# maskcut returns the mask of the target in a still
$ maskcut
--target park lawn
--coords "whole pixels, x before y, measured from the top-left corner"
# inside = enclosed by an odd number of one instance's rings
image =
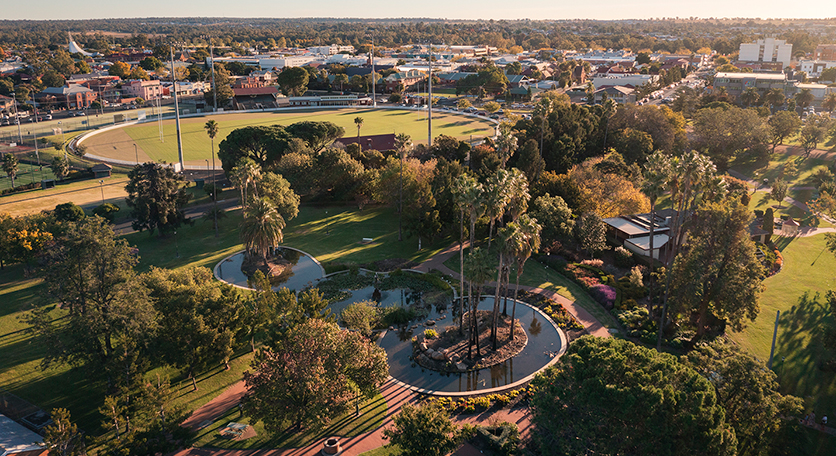
[[[363,403],[360,408],[360,416],[355,416],[353,409],[344,415],[334,418],[331,423],[319,430],[305,430],[301,432],[285,432],[275,435],[268,434],[265,430],[261,421],[252,426],[257,436],[240,441],[236,441],[219,435],[218,431],[231,422],[251,424],[248,417],[243,417],[239,411],[234,408],[228,411],[209,426],[199,431],[193,443],[194,447],[207,447],[229,449],[286,448],[296,448],[306,446],[329,437],[337,436],[350,438],[361,434],[370,432],[381,425],[387,409],[386,399],[378,392],[372,399]]]
[[[757,192],[751,196],[749,207],[752,211],[757,210],[764,211],[768,208],[772,208],[775,217],[781,217],[785,218],[789,216],[793,217],[796,221],[800,221],[804,220],[808,217],[809,213],[785,200],[779,205],[775,200],[770,197],[768,192]]]
[[[345,137],[354,137],[357,133],[355,118],[361,116],[364,120],[360,135],[371,135],[397,133],[405,133],[411,136],[414,143],[426,142],[427,132],[426,115],[425,111],[386,109],[340,109],[334,110],[221,114],[211,116],[181,119],[181,137],[185,162],[192,165],[206,166],[205,159],[211,159],[211,143],[203,127],[210,117],[218,122],[220,130],[215,140],[215,149],[233,130],[247,126],[287,125],[303,121],[330,121],[345,129]],[[137,143],[141,160],[143,154],[157,162],[178,162],[175,124],[173,120],[163,120],[164,143],[159,140],[159,125],[154,121],[101,133],[84,142],[94,154],[132,161],[135,155],[133,144]],[[472,136],[480,137],[494,134],[494,125],[489,122],[455,114],[433,112],[433,136],[445,135],[461,138]]]
[[[748,156],[741,156],[734,160],[730,164],[730,169],[738,172],[761,184],[764,178],[768,179],[768,183],[774,182],[780,175],[784,164],[790,159],[797,160],[798,174],[793,176],[782,176],[787,183],[791,187],[811,186],[812,184],[809,178],[817,166],[828,166],[827,162],[823,160],[815,158],[804,158],[800,156],[783,153],[771,154],[767,159],[754,159]]]
[[[104,180],[104,184],[100,184],[98,179],[91,179],[66,183],[56,182],[55,188],[42,190],[41,189],[7,195],[0,197],[0,212],[5,212],[13,216],[20,216],[54,209],[56,205],[69,202],[73,202],[88,211],[102,203],[102,190],[104,190],[104,201],[116,204],[127,196],[124,188],[128,181],[127,175],[114,173],[110,178],[100,179]]]
[[[401,448],[397,445],[392,444],[388,444],[377,448],[360,454],[359,456],[401,456],[402,452]]]
[[[26,163],[19,163],[18,167],[19,169],[14,181],[15,187],[45,180],[56,179],[49,166],[42,161],[43,165],[39,168],[37,165],[33,165]],[[12,181],[4,172],[0,177],[0,191],[12,188]]]
[[[760,312],[756,320],[741,332],[732,332],[731,336],[743,348],[762,360],[768,360],[777,310],[781,312],[773,367],[785,392],[801,397],[806,401],[807,411],[815,410],[820,417],[823,412],[836,415],[836,373],[819,370],[819,363],[834,356],[823,344],[821,336],[826,324],[834,324],[823,295],[828,289],[836,289],[836,257],[826,249],[825,236],[817,235],[803,238],[779,238],[775,241],[784,258],[783,271],[763,281],[765,288],[759,298]]]
[[[552,291],[575,302],[589,312],[607,328],[618,328],[619,325],[614,317],[577,284],[556,271],[530,258],[525,264],[520,280],[520,285],[530,286]],[[460,259],[458,253],[443,263],[446,266],[455,272],[460,272]],[[512,264],[510,277],[511,287],[516,283],[516,266]],[[466,257],[469,249],[465,248]],[[495,282],[495,277],[490,280]],[[494,256],[497,260],[498,265],[498,257]]]

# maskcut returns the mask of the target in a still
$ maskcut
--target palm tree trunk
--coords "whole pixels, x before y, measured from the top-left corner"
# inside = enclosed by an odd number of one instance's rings
[[[472,359],[473,333],[474,335],[474,312],[472,311],[473,297],[473,288],[472,283],[468,283],[468,306],[471,310],[468,323],[469,323],[470,333],[468,336],[468,359]]]
[[[473,321],[474,327],[473,336],[475,340],[476,352],[476,356],[480,358],[481,354],[479,336],[479,324],[477,316],[478,306],[481,297],[482,287],[477,287],[476,294],[472,307]]]
[[[650,272],[648,284],[649,298],[648,296],[649,301],[648,305],[649,309],[649,314],[653,315],[653,278],[652,274],[654,262],[653,254],[654,248],[654,239],[655,217],[655,208],[656,196],[650,198],[650,228],[649,232],[650,240],[649,238],[650,258]]]
[[[497,339],[498,319],[499,313],[500,293],[502,282],[502,272],[503,260],[504,260],[502,251],[500,251],[499,258],[499,264],[497,278],[497,283],[493,308],[491,330],[492,349],[497,350]]]
[[[464,281],[463,252],[463,230],[464,212],[463,208],[460,212],[460,304],[459,327],[459,333],[463,335],[463,324],[464,302]]]
[[[510,340],[514,340],[514,333],[516,324],[515,315],[516,306],[519,287],[519,279],[521,274],[519,266],[516,274],[516,278],[515,291],[512,306],[511,323]]]

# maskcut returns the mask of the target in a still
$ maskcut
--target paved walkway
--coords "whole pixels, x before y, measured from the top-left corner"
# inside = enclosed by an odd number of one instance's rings
[[[371,432],[352,438],[340,438],[343,454],[348,456],[357,455],[389,443],[383,438],[383,430],[391,425],[393,416],[398,413],[404,404],[417,402],[417,396],[414,392],[401,386],[390,377],[382,386],[380,391],[387,403],[387,410],[381,426]],[[240,381],[194,412],[181,426],[195,431],[209,424],[220,417],[231,408],[237,406],[246,391],[244,382]],[[306,447],[289,449],[227,450],[200,448],[192,448],[176,452],[174,456],[318,456],[323,446],[324,438]],[[453,420],[458,423],[481,424],[497,420],[511,422],[517,424],[523,438],[527,438],[532,428],[530,409],[526,407],[516,407],[512,409],[490,410],[480,414],[456,416]],[[610,334],[597,319],[572,301],[551,291],[533,287],[521,287],[531,292],[542,294],[564,306],[592,334],[602,337],[610,337]],[[434,269],[459,279],[458,274],[443,265],[445,261],[458,253],[458,245],[454,244],[420,265],[416,269],[427,272]],[[469,444],[464,444],[455,454],[462,456],[477,456],[480,452]]]
[[[581,323],[590,334],[600,337],[610,337],[609,331],[589,312],[574,302],[552,291],[534,287],[521,285],[520,288],[528,291],[532,293],[542,294],[552,300],[559,303]],[[454,244],[413,269],[428,272],[434,269],[460,280],[460,274],[445,266],[444,262],[455,255],[459,255],[459,248],[458,244]],[[490,282],[486,285],[495,287],[497,282]],[[466,249],[469,243],[465,243]]]

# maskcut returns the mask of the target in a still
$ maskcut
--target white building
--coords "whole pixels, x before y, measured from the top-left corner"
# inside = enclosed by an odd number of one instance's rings
[[[740,46],[738,60],[744,62],[781,62],[784,68],[789,67],[792,56],[792,44],[788,44],[785,40],[779,40],[774,38],[758,39],[755,43],[741,43]]]
[[[804,72],[810,77],[818,78],[823,70],[829,68],[836,67],[836,61],[831,61],[809,60],[806,59],[799,62],[799,69]]]
[[[262,70],[274,70],[272,69],[280,70],[286,67],[297,67],[304,66],[312,62],[321,59],[317,56],[309,55],[301,55],[299,56],[264,57],[258,60],[258,64]]]
[[[590,79],[596,89],[605,86],[625,86],[629,85],[634,87],[638,87],[649,82],[655,82],[659,77],[658,75],[632,74],[626,73],[622,74],[615,73],[604,76],[597,76]]]
[[[332,44],[327,46],[318,46],[308,47],[307,50],[312,53],[316,54],[327,55],[334,55],[343,52],[355,53],[355,48],[351,45],[346,46],[340,45]]]

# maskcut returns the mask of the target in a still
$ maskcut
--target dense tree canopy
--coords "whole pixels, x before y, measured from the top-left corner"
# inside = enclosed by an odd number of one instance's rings
[[[185,190],[185,179],[181,174],[175,173],[172,167],[156,163],[149,162],[134,167],[128,174],[129,181],[125,188],[128,194],[126,202],[131,209],[131,215],[134,219],[132,223],[132,228],[139,231],[148,230],[152,235],[155,230],[159,230],[160,235],[165,235],[188,221],[183,211],[184,206],[191,197]]]
[[[247,393],[243,400],[245,411],[254,421],[262,421],[267,432],[278,433],[291,426],[319,428],[348,410],[352,400],[359,396],[371,398],[388,376],[388,367],[385,351],[358,333],[342,330],[335,324],[316,319],[309,319],[295,326],[275,347],[258,353],[252,365],[253,370],[245,373],[244,377],[247,387]]]
[[[725,421],[724,412],[711,383],[692,369],[682,364],[673,356],[642,347],[622,339],[585,336],[574,341],[557,364],[536,377],[533,383],[536,392],[532,400],[535,428],[533,436],[539,450],[544,455],[615,454],[627,455],[734,455],[737,444],[734,432]]]

